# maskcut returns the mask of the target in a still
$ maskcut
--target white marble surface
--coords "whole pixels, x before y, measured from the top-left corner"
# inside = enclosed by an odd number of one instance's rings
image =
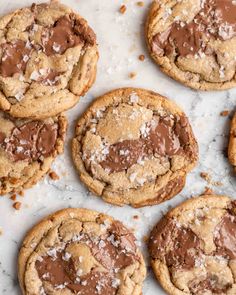
[[[215,192],[227,194],[234,197],[236,185],[236,181],[231,168],[226,159],[223,152],[227,145],[227,137],[229,126],[229,119],[218,115],[224,109],[234,110],[236,102],[236,89],[220,92],[197,92],[189,89],[177,83],[161,73],[156,65],[151,61],[146,50],[143,33],[143,25],[151,0],[144,0],[146,6],[138,7],[135,0],[65,0],[61,1],[71,6],[87,19],[97,33],[100,55],[97,78],[95,85],[73,110],[67,112],[70,124],[64,156],[60,156],[53,165],[54,170],[61,176],[59,181],[54,182],[47,178],[33,188],[25,192],[22,209],[16,212],[12,207],[12,202],[6,197],[0,198],[0,227],[3,233],[0,237],[0,295],[16,295],[20,294],[17,281],[17,253],[26,231],[43,217],[54,211],[67,207],[84,207],[101,211],[120,219],[128,226],[135,229],[138,240],[142,241],[143,236],[147,234],[163,213],[171,206],[178,204],[185,199],[202,192],[207,183],[199,177],[200,170],[208,172],[212,175],[213,180],[222,182],[222,187],[214,187]],[[88,193],[86,189],[80,182],[72,163],[70,153],[70,143],[73,133],[75,121],[93,99],[107,91],[122,86],[142,87],[156,91],[176,101],[185,111],[191,122],[200,147],[200,160],[198,166],[188,177],[185,189],[174,199],[158,206],[148,207],[136,210],[128,207],[120,208],[109,205]],[[149,267],[148,275],[143,288],[144,295],[159,294],[165,294],[155,281]],[[31,0],[1,0],[0,13],[3,14],[16,8],[31,4]],[[123,16],[117,11],[124,2],[127,6],[127,12]],[[131,80],[127,75],[131,72],[137,72],[137,77]],[[142,63],[138,59],[139,54],[145,54],[146,60]],[[133,215],[140,215],[138,220],[133,220]],[[142,243],[143,252],[146,253],[146,246]]]

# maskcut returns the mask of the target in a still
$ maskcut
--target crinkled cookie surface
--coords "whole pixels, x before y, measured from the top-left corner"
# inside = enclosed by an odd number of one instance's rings
[[[33,228],[27,235],[22,246],[19,257],[19,278],[22,290],[25,295],[53,294],[68,295],[72,294],[91,295],[101,294],[112,295],[118,294],[123,295],[141,295],[142,291],[142,284],[146,274],[145,264],[142,255],[136,246],[134,235],[118,221],[113,220],[111,217],[92,211],[84,209],[64,209],[48,217]]]
[[[195,165],[198,157],[198,147],[190,125],[186,116],[174,103],[155,93],[141,89],[126,88],[113,91],[99,98],[91,105],[78,122],[72,146],[73,158],[81,179],[91,191],[100,196],[106,201],[118,205],[130,204],[136,207],[160,203],[176,195],[184,186],[186,175]]]
[[[96,36],[85,20],[75,13],[69,8],[56,1],[53,1],[48,4],[34,4],[29,8],[23,8],[0,18],[0,108],[15,117],[41,119],[56,115],[74,106],[78,101],[80,96],[86,93],[93,83],[96,75],[96,67],[98,56],[96,41]]]
[[[236,205],[234,201],[227,197],[214,195],[206,195],[200,197],[191,199],[172,210],[163,217],[152,231],[149,242],[149,250],[155,275],[168,294],[173,295],[182,295],[187,294],[196,295],[213,295],[218,294],[231,295],[236,294]]]
[[[155,0],[151,8],[147,23],[146,32],[147,41],[150,52],[155,61],[159,64],[162,70],[170,76],[186,85],[196,89],[208,90],[215,89],[227,89],[236,86],[236,5],[234,0],[186,0],[174,1],[166,0],[162,1]]]

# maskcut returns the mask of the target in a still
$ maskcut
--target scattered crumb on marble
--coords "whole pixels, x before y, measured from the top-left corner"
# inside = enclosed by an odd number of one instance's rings
[[[139,54],[139,59],[140,61],[144,61],[145,59],[145,57],[142,53],[140,56]]]
[[[16,202],[13,204],[13,208],[16,210],[20,210],[22,203],[20,202]]]
[[[0,228],[0,236],[3,235],[3,231],[1,227]]]
[[[144,2],[143,1],[139,1],[136,3],[139,7],[143,7],[144,6]]]
[[[129,78],[132,79],[136,77],[137,75],[137,73],[136,72],[132,72],[129,74]]]
[[[224,110],[220,113],[220,117],[221,116],[225,117],[229,115],[230,111],[228,110]]]
[[[200,175],[200,177],[204,179],[208,184],[215,186],[222,186],[222,183],[219,181],[213,181],[211,175],[209,173],[205,172],[201,172]]]
[[[214,194],[214,191],[212,190],[213,189],[206,186],[204,191],[202,195],[210,195]]]
[[[16,194],[12,194],[10,197],[10,198],[12,201],[16,201],[17,195]]]
[[[149,238],[146,234],[143,238],[143,242],[146,243],[148,242]]]
[[[20,191],[18,192],[19,196],[24,197],[24,191]]]
[[[125,13],[127,9],[126,5],[122,5],[119,10],[120,12],[120,13],[124,14]]]
[[[57,172],[51,171],[49,173],[49,177],[53,180],[59,180],[59,176],[55,173]]]
[[[134,220],[138,220],[139,218],[139,216],[138,215],[134,215],[133,218]]]

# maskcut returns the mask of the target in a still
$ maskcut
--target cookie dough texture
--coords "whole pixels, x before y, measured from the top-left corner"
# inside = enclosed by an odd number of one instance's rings
[[[230,134],[229,140],[228,153],[228,158],[231,164],[234,166],[234,170],[236,171],[236,113],[235,113],[231,123]]]
[[[218,294],[231,295],[236,294],[236,206],[236,202],[225,196],[211,195],[206,195],[197,198],[193,198],[183,203],[169,212],[163,217],[152,231],[149,242],[149,251],[151,258],[151,262],[155,275],[167,293],[171,295],[211,295]]]
[[[76,127],[75,134],[72,144],[73,159],[81,179],[93,193],[101,197],[107,202],[118,205],[130,204],[135,207],[157,204],[171,198],[181,191],[184,185],[187,173],[195,166],[198,156],[198,147],[191,128],[187,118],[180,108],[172,102],[156,93],[142,89],[126,88],[112,91],[100,97],[93,103],[79,120]]]
[[[78,101],[80,96],[84,95],[94,82],[96,74],[96,67],[98,56],[96,41],[96,36],[85,20],[75,13],[69,8],[56,1],[51,2],[37,5],[33,4],[30,8],[23,8],[0,18],[0,109],[8,112],[11,116],[23,118],[33,118],[42,119],[57,115],[62,112],[74,106]]]
[[[94,211],[83,209],[64,209],[46,218],[37,225],[27,234],[19,254],[19,278],[21,289],[24,295],[55,294],[64,294],[68,295],[72,294],[91,295],[101,294],[110,295],[120,294],[125,295],[142,295],[142,284],[146,274],[146,270],[142,254],[136,246],[134,235],[118,221],[114,220],[110,217]]]
[[[155,61],[165,73],[174,79],[192,88],[204,90],[219,90],[231,88],[236,85],[236,6],[234,1],[208,0],[164,0],[160,1],[153,1],[148,18],[146,26],[146,34],[147,42],[151,55]]]
[[[53,161],[57,155],[63,152],[65,135],[67,127],[67,121],[65,117],[61,115],[57,117],[51,118],[41,121],[25,119],[14,119],[5,113],[0,112],[0,194],[3,195],[12,192],[16,192],[34,185],[48,172]]]

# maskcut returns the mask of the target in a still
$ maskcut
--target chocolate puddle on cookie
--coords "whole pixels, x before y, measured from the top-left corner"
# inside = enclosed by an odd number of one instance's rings
[[[67,49],[72,48],[80,44],[87,43],[94,46],[96,38],[95,35],[90,28],[86,28],[86,22],[81,20],[76,19],[74,15],[70,14],[71,15],[61,17],[55,22],[54,26],[45,30],[42,35],[42,39],[43,49],[46,55],[49,56],[56,54],[63,54]]]
[[[236,36],[236,6],[233,1],[225,0],[207,0],[203,2],[203,6],[199,12],[192,21],[188,23],[180,21],[176,21],[165,31],[154,36],[152,44],[152,50],[159,55],[169,55],[175,52],[176,55],[184,57],[191,55],[199,54],[200,55],[204,53],[207,54],[212,52],[207,43],[208,43],[210,39],[215,39],[226,40]]]
[[[47,157],[51,155],[55,148],[57,136],[57,131],[58,127],[57,124],[48,124],[41,122],[37,121],[33,121],[25,124],[20,127],[16,127],[12,130],[11,135],[7,138],[1,131],[0,136],[0,148],[6,151],[13,160],[14,161],[18,161],[27,160],[30,162],[38,160],[42,157]]]
[[[166,261],[168,267],[172,267],[184,269],[192,269],[195,265],[195,258],[200,256],[201,252],[200,245],[200,240],[197,236],[191,229],[177,226],[175,222],[169,219],[163,218],[157,225],[152,232],[149,244],[149,250],[151,255],[153,259],[161,259],[162,261]]]
[[[109,171],[110,173],[123,171],[147,157],[154,156],[165,156],[170,157],[179,154],[183,151],[183,147],[188,143],[189,139],[188,133],[185,129],[188,123],[187,118],[182,117],[173,125],[173,120],[169,117],[161,117],[158,121],[154,121],[145,127],[141,138],[137,140],[126,140],[114,144],[109,147],[109,152],[106,157],[100,164],[103,168]]]
[[[24,73],[26,69],[26,67],[32,48],[29,44],[21,40],[17,40],[14,42],[9,42],[1,44],[2,51],[2,55],[0,65],[0,72],[1,76],[6,77],[11,77],[19,73]]]
[[[220,222],[216,228],[214,241],[217,247],[217,253],[222,256],[231,259],[236,259],[236,216],[234,215],[229,211],[229,212],[225,214]]]
[[[72,238],[72,241],[67,243],[65,247],[67,249],[71,247],[78,249],[75,257],[65,250],[60,251],[54,250],[52,256],[44,256],[40,259],[36,261],[36,269],[41,280],[48,282],[56,289],[62,289],[67,288],[76,293],[79,292],[86,295],[103,294],[109,295],[116,294],[117,288],[119,287],[120,281],[116,278],[118,271],[134,263],[138,258],[136,255],[136,248],[134,236],[119,222],[114,222],[110,227],[107,234],[102,235],[97,239],[91,239],[88,234],[81,232]],[[91,265],[90,269],[87,273],[81,268],[81,263],[85,262],[88,266],[89,261],[82,261],[87,258],[80,255],[80,247],[85,247],[87,255],[92,255],[103,267]],[[85,253],[85,249],[83,248],[83,253]]]

